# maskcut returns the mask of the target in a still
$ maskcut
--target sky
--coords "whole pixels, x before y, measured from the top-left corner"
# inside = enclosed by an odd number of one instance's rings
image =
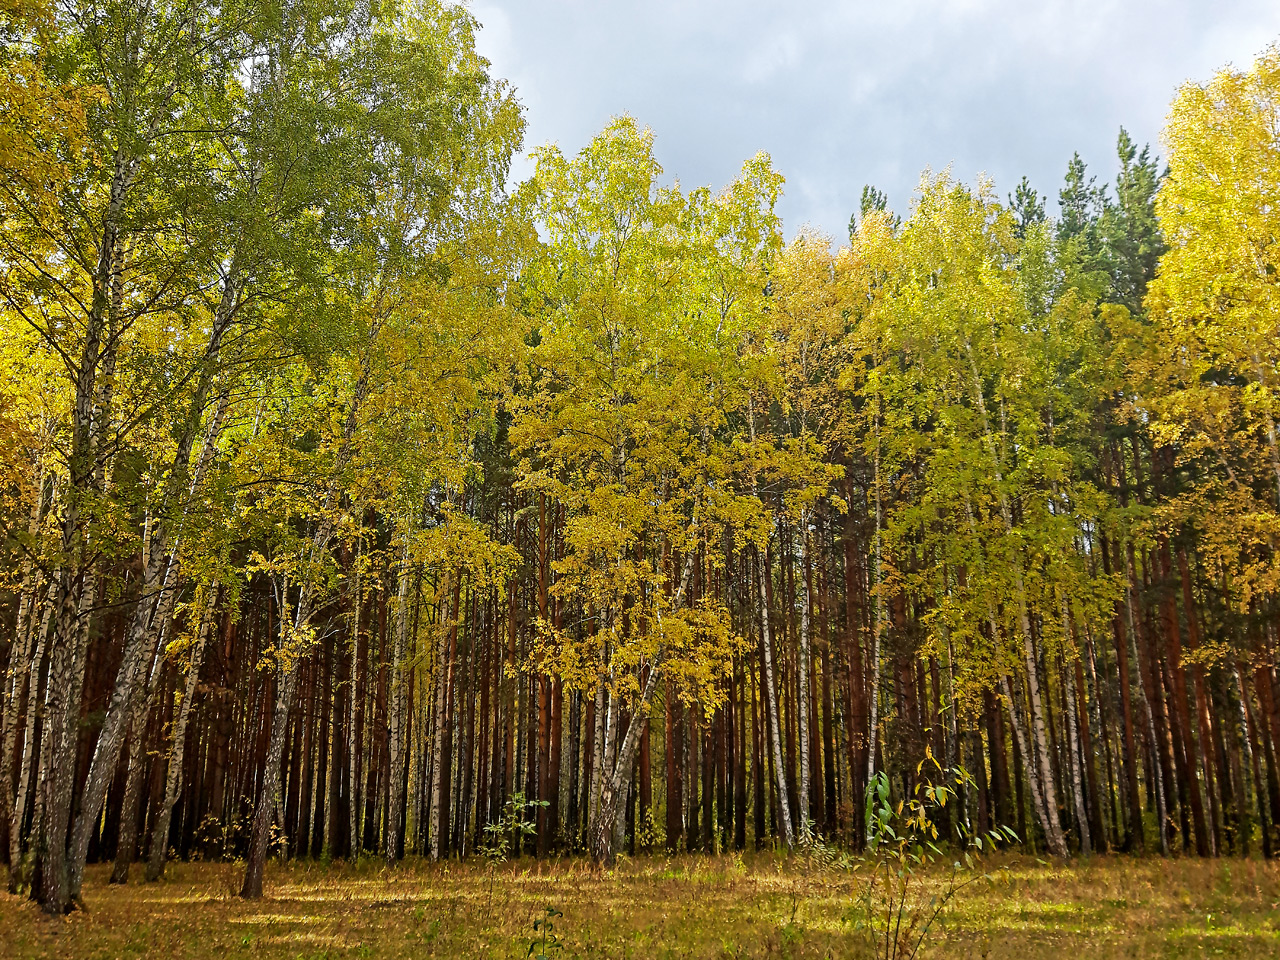
[[[805,225],[842,241],[865,183],[883,190],[895,212],[906,213],[922,170],[951,168],[954,177],[969,183],[986,174],[1004,198],[1025,174],[1054,212],[1065,165],[1077,150],[1101,184],[1114,178],[1116,137],[1121,126],[1161,155],[1160,133],[1172,94],[1187,80],[1202,82],[1227,63],[1246,69],[1261,50],[1280,37],[1280,0],[793,0],[789,3],[737,0],[473,0],[467,5],[483,26],[476,41],[496,73],[512,82],[527,112],[526,148],[553,141],[568,155],[581,150],[612,116],[627,113],[653,129],[666,182],[723,187],[757,151],[766,151],[787,181],[780,207],[789,236]],[[517,178],[533,172],[527,157],[512,169]]]

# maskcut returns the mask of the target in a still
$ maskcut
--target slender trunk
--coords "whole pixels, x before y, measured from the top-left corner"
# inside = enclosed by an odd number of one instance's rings
[[[355,860],[359,855],[359,795],[360,769],[358,760],[361,755],[360,744],[362,709],[362,699],[358,682],[361,659],[361,621],[364,603],[362,586],[363,572],[363,540],[358,540],[355,561],[355,578],[350,645],[349,677],[347,681],[348,711],[346,735],[347,787],[347,829],[346,844],[349,857]]]
[[[1114,645],[1116,654],[1122,719],[1122,730],[1123,760],[1128,806],[1123,847],[1127,851],[1143,851],[1145,844],[1140,792],[1137,774],[1137,764],[1132,701],[1132,683],[1130,672],[1129,647],[1123,612],[1128,606],[1122,598],[1117,603],[1116,610],[1112,620]],[[1107,574],[1112,573],[1107,541],[1105,536],[1102,541],[1104,569]]]
[[[239,305],[243,284],[234,268],[225,278],[204,354],[205,360],[187,409],[164,495],[152,519],[144,562],[142,592],[133,616],[121,663],[85,781],[79,812],[72,829],[69,862],[70,895],[78,897],[90,841],[119,758],[132,701],[137,692],[157,630],[156,612],[166,604],[166,594],[178,588],[177,555],[187,504],[213,461],[230,395],[224,389],[211,416],[194,468],[189,461],[217,366],[214,362]],[[177,503],[184,493],[188,501]]]
[[[1204,664],[1196,659],[1193,668],[1193,678],[1198,721],[1206,759],[1206,786],[1212,803],[1214,798],[1213,783],[1217,781],[1221,802],[1220,818],[1229,838],[1235,835],[1235,801],[1221,733],[1221,724],[1213,721],[1209,708]],[[1178,560],[1184,610],[1188,629],[1188,648],[1194,657],[1200,646],[1199,631],[1188,558],[1185,549],[1179,547]],[[1221,853],[1223,844],[1219,829],[1219,816],[1213,818],[1213,853]]]
[[[38,628],[35,646],[26,671],[26,705],[22,738],[22,754],[18,759],[17,782],[9,822],[9,888],[11,893],[17,893],[24,880],[23,846],[22,842],[32,781],[32,771],[38,752],[36,729],[41,693],[40,679],[45,669],[47,648],[53,624],[52,604],[47,604]],[[9,783],[5,782],[2,787],[7,791]]]
[[[881,643],[884,618],[882,527],[883,523],[883,510],[881,494],[879,417],[876,419],[876,453],[874,467],[875,530],[874,537],[875,600],[870,662],[866,686],[869,716],[866,779],[867,785],[875,775],[878,757]]]
[[[1172,563],[1167,539],[1162,537],[1158,552],[1161,572],[1167,588],[1163,593],[1161,607],[1166,639],[1167,663],[1170,676],[1180,743],[1179,755],[1183,757],[1184,777],[1190,801],[1197,854],[1203,857],[1211,855],[1210,842],[1197,768],[1201,752],[1192,726],[1188,708],[1189,698],[1182,658],[1180,633],[1172,585]]]
[[[1162,697],[1146,634],[1146,625],[1137,607],[1137,578],[1132,542],[1127,547],[1127,563],[1129,578],[1128,600],[1129,634],[1134,645],[1139,667],[1139,689],[1153,762],[1150,765],[1157,808],[1159,835],[1162,855],[1168,853],[1170,820],[1168,806],[1168,789],[1172,784],[1172,766],[1169,756],[1168,740],[1165,734]]]
[[[406,727],[410,705],[407,693],[409,668],[406,663],[409,641],[409,613],[408,606],[411,569],[409,562],[409,531],[406,529],[404,550],[399,571],[393,659],[391,667],[391,687],[388,706],[389,718],[389,758],[390,764],[388,814],[385,835],[384,857],[388,866],[395,866],[399,849],[401,810],[403,806],[407,750]]]
[[[448,744],[452,733],[448,725],[451,664],[451,639],[454,635],[452,626],[456,613],[452,606],[452,584],[448,584],[443,605],[446,615],[437,644],[434,741],[432,755],[433,778],[429,830],[429,845],[431,860],[438,860],[448,852],[447,833],[449,817],[446,807],[449,796]],[[451,575],[456,580],[460,575],[454,571]]]
[[[279,797],[280,767],[289,718],[301,665],[308,652],[314,594],[318,584],[314,571],[326,560],[337,523],[333,513],[338,494],[336,479],[342,473],[350,459],[359,414],[369,386],[370,355],[380,328],[380,321],[371,324],[361,363],[361,373],[355,385],[332,469],[332,479],[326,486],[318,508],[319,517],[314,534],[307,546],[295,615],[292,621],[283,614],[288,597],[287,581],[279,591],[281,612],[277,651],[277,687],[261,789],[252,824],[248,860],[240,897],[247,899],[261,899],[271,825]]]
[[[173,723],[165,786],[165,794],[153,828],[150,853],[145,878],[152,883],[161,877],[164,870],[172,812],[181,790],[187,728],[198,685],[199,676],[208,639],[214,621],[213,616],[218,594],[216,585],[208,588],[208,599],[197,629],[197,636],[188,661],[185,687],[179,711]]]
[[[126,781],[113,865],[109,880],[110,884],[124,884],[128,882],[130,868],[137,854],[140,801],[147,768],[145,742],[145,730],[149,701],[139,697],[135,705],[128,746]]]
[[[666,776],[666,838],[668,850],[672,852],[678,851],[682,830],[683,795],[678,758],[678,745],[679,738],[677,713],[681,704],[677,700],[673,681],[668,680],[666,686],[664,737]]]
[[[1023,754],[1029,758],[1028,770],[1038,770],[1043,801],[1044,826],[1048,845],[1054,856],[1066,857],[1067,849],[1059,818],[1045,724],[1045,714],[1040,692],[1040,683],[1024,586],[1021,555],[1016,555],[1012,562],[1016,606],[1027,674],[1031,731],[1035,746],[1035,754]],[[1012,537],[1014,533],[1013,513],[1008,497],[1003,491],[1003,468],[1000,455],[989,422],[985,400],[972,348],[969,352],[974,397],[982,419],[984,438],[993,467],[995,479],[1001,491],[999,497],[1001,514],[1006,534]],[[1032,777],[1033,792],[1037,789]]]
[[[1024,764],[1026,777],[1032,796],[1032,803],[1051,850],[1057,856],[1066,856],[1065,842],[1060,833],[1056,839],[1050,832],[1052,822],[1047,813],[1047,798],[1042,781],[1042,768],[1037,768],[1034,760]],[[1002,691],[1009,705],[1009,710],[1019,756],[1026,758],[1032,757],[1029,744],[1029,736],[1014,697],[1014,692],[1008,678],[1001,678]],[[1043,735],[1043,725],[1039,732]],[[1056,842],[1058,849],[1053,848]]]
[[[129,754],[123,812],[110,882],[114,884],[128,884],[129,872],[138,850],[139,811],[149,763],[149,753],[146,749],[148,718],[160,687],[164,667],[165,639],[172,621],[174,591],[169,596],[164,610],[159,613],[160,629],[143,688],[131,707]]]
[[[1086,759],[1083,754],[1080,731],[1078,727],[1078,712],[1077,689],[1074,672],[1067,666],[1064,670],[1066,703],[1064,710],[1067,728],[1069,765],[1071,776],[1072,797],[1080,836],[1080,853],[1088,855],[1093,849],[1091,824],[1086,801],[1083,769]]]
[[[770,726],[770,749],[775,774],[779,817],[783,842],[788,849],[794,846],[795,841],[790,814],[784,762],[782,750],[778,700],[774,676],[773,646],[766,579],[769,575],[769,560],[767,550],[762,552],[757,549],[757,580],[761,617],[763,657],[762,664],[764,691]]]
[[[630,776],[648,706],[656,686],[663,652],[659,650],[653,661],[648,664],[649,675],[631,712],[625,735],[617,748],[610,770],[601,777],[597,811],[593,822],[591,851],[596,863],[606,867],[613,865],[615,830],[621,808],[620,803],[625,794],[623,781]]]
[[[807,516],[801,516],[802,558],[801,582],[802,586],[800,640],[797,656],[797,684],[796,697],[798,720],[799,774],[798,794],[799,808],[799,841],[806,844],[810,836],[811,817],[809,808],[810,792],[810,677],[811,585],[808,522]]]
[[[35,628],[42,584],[40,572],[31,558],[27,558],[22,567],[13,642],[10,646],[0,703],[0,826],[4,827],[8,838],[7,861],[10,867],[11,887],[16,885],[16,875],[21,855],[20,825],[13,823],[16,799],[11,789],[22,705],[25,698],[27,713],[34,714],[35,698],[31,653],[37,632]],[[32,507],[27,530],[28,536],[35,540],[44,513],[45,483],[42,459],[37,484],[38,495]]]

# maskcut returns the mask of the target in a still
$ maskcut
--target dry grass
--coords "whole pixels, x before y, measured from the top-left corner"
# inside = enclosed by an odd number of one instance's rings
[[[439,865],[411,862],[389,872],[369,862],[355,866],[304,864],[273,867],[268,874],[268,899],[248,904],[233,896],[240,874],[236,864],[176,864],[161,884],[108,888],[104,869],[93,867],[84,892],[89,909],[63,919],[45,919],[28,901],[0,894],[0,958],[52,957],[97,960],[149,957],[197,960],[253,958],[527,958],[533,922],[549,904],[559,909],[564,958],[868,957],[864,936],[851,923],[857,875],[762,857],[641,858],[600,876],[581,861],[507,863],[490,882],[483,865]],[[970,887],[957,903],[926,955],[975,958],[1250,957],[1280,957],[1280,866],[1259,862],[1100,858],[1062,868],[1012,856],[1001,880]]]

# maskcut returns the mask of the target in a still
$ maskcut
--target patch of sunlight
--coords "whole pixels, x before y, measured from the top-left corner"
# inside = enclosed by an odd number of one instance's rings
[[[306,931],[296,931],[289,933],[274,934],[261,937],[260,941],[266,943],[306,943],[322,945],[336,945],[342,940],[336,935],[323,935],[319,933]]]
[[[1107,922],[1085,918],[1083,923],[1063,923],[1064,918],[1075,922],[1075,916],[1067,918],[1056,917],[1052,914],[1022,915],[1014,910],[1004,911],[1004,916],[953,918],[953,926],[964,926],[964,921],[980,923],[983,928],[1011,931],[1050,933],[1066,935],[1082,934],[1087,933],[1091,937],[1109,933],[1132,934],[1132,929],[1127,925],[1117,926]]]
[[[416,890],[399,896],[389,897],[386,887],[372,887],[362,891],[338,890],[320,890],[313,892],[288,888],[279,888],[274,897],[278,900],[305,903],[386,902],[392,901],[417,902],[445,899],[446,895],[442,892]]]
[[[1033,919],[1029,918],[1018,924],[1008,924],[1001,922],[993,925],[1003,929],[1011,929],[1015,927],[1026,930],[1037,930],[1062,934],[1086,934],[1090,937],[1113,933],[1121,935],[1132,934],[1132,929],[1127,925],[1116,925],[1111,923],[1088,920],[1081,926],[1074,927],[1057,923],[1050,919]]]
[[[231,917],[225,918],[227,922],[241,924],[269,924],[292,923],[305,923],[309,924],[330,922],[332,918],[324,916],[297,914],[257,914],[252,916],[242,917]]]
[[[821,931],[831,934],[837,935],[855,932],[852,924],[848,922],[843,917],[820,913],[815,915],[807,911],[797,918],[797,924],[811,931]]]
[[[783,890],[789,892],[794,886],[795,880],[792,876],[780,875],[761,874],[753,878],[757,886],[761,888]]]
[[[1280,930],[1270,929],[1265,927],[1249,928],[1234,923],[1218,927],[1210,927],[1186,925],[1165,931],[1165,935],[1174,938],[1185,939],[1218,938],[1227,939],[1258,938],[1280,940]]]
[[[960,904],[958,908],[961,912],[978,912],[999,915],[1013,915],[1024,916],[1029,914],[1059,916],[1077,918],[1081,917],[1090,918],[1096,916],[1099,912],[1096,908],[1079,906],[1068,903],[1025,900],[1014,898],[1008,898]]]
[[[1011,906],[1007,909],[1019,909],[1029,913],[1052,914],[1075,917],[1084,917],[1095,913],[1095,908],[1083,906],[1069,902],[1023,901]]]

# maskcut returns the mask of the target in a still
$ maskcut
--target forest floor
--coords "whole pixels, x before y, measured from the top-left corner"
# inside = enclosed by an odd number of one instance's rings
[[[507,862],[490,874],[483,863],[439,865],[410,861],[389,872],[373,861],[352,866],[301,863],[268,867],[266,899],[248,903],[234,896],[242,868],[236,864],[173,864],[163,883],[108,887],[104,867],[91,867],[84,891],[87,910],[48,920],[27,900],[0,892],[0,959],[47,957],[103,960],[142,957],[200,960],[362,958],[522,958],[536,956],[534,923],[551,907],[563,914],[552,918],[562,948],[545,951],[551,958],[871,957],[866,933],[856,923],[861,874],[763,854],[745,857],[643,857],[625,861],[603,876],[580,860]],[[1280,865],[1256,861],[1099,857],[1061,867],[1020,855],[999,860],[993,881],[971,884],[954,899],[941,928],[924,943],[923,957],[963,958],[1266,957],[1280,957]]]

